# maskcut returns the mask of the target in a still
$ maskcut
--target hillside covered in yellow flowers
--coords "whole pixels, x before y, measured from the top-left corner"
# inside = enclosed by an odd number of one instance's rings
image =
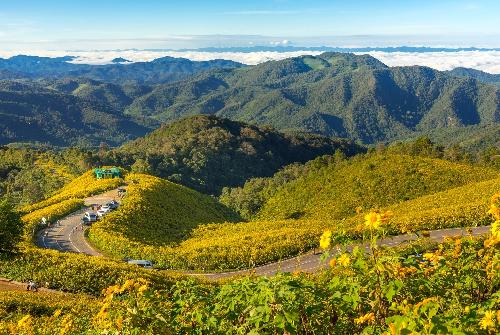
[[[152,175],[122,170],[122,178],[98,180],[90,170],[39,202],[18,208],[18,214],[24,224],[24,237],[13,252],[0,254],[0,277],[47,284],[53,292],[0,292],[0,334],[98,334],[102,333],[187,334],[251,333],[276,334],[494,334],[500,330],[499,257],[500,195],[500,173],[495,168],[403,153],[373,151],[348,158],[341,155],[324,156],[302,165],[291,165],[267,180],[259,192],[254,192],[254,179],[239,189],[228,190],[218,199]],[[90,256],[42,249],[33,244],[32,237],[42,217],[63,218],[81,208],[86,197],[124,186],[127,190],[119,208],[92,225],[85,234],[90,244],[106,256]],[[215,282],[203,279],[202,273],[250,269],[260,265],[281,261],[314,251],[322,253],[323,264],[314,272],[279,273],[269,277],[247,275]],[[426,238],[426,232],[445,228],[490,226],[487,235],[448,238],[440,242]],[[403,235],[416,232],[420,239],[394,247],[381,247],[379,242],[393,235]],[[153,261],[155,269],[149,270],[126,264],[122,259],[141,259]],[[243,203],[250,196],[260,197],[254,201]],[[268,185],[278,185],[271,192]]]

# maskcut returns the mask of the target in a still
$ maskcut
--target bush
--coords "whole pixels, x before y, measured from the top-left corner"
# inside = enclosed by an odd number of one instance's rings
[[[0,201],[0,252],[11,251],[15,248],[16,244],[20,241],[22,233],[23,224],[20,218],[19,214],[14,211],[13,207],[9,205],[6,201]]]

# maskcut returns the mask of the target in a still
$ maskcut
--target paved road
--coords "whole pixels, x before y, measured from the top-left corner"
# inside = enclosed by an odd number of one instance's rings
[[[296,271],[309,272],[316,272],[327,267],[330,259],[338,255],[340,250],[334,249],[330,251],[331,257],[324,262],[320,260],[321,254],[309,253],[279,262],[273,263],[266,265],[260,266],[250,270],[245,270],[220,273],[190,273],[190,275],[204,277],[208,279],[216,280],[238,276],[252,274],[266,276],[270,276],[280,272],[292,272]],[[447,237],[469,236],[468,228],[452,228],[450,229],[435,230],[430,232],[430,239],[437,242],[441,242]],[[419,238],[414,234],[406,234],[387,238],[378,241],[378,245],[391,247],[406,244]],[[491,227],[489,226],[470,228],[472,235],[477,236],[487,234]],[[367,251],[370,249],[368,244],[354,244],[347,247],[347,251],[352,251],[355,246],[359,246]]]
[[[36,243],[39,247],[53,249],[65,252],[69,252],[82,253],[93,256],[101,256],[103,255],[91,247],[85,239],[84,230],[80,229],[81,218],[88,207],[72,214],[61,220],[61,224],[41,231],[37,235]],[[316,272],[327,266],[328,260],[325,262],[320,262],[321,255],[312,252],[296,257],[247,270],[236,271],[220,273],[200,273],[184,272],[187,274],[215,280],[236,276],[249,274],[266,275],[272,275],[278,272],[292,272],[296,271],[311,272]],[[430,240],[441,242],[446,237],[467,236],[469,233],[467,228],[452,228],[448,229],[430,231]],[[382,240],[378,241],[379,245],[388,247],[402,245],[418,239],[418,235],[413,234],[398,235],[400,236],[389,237]],[[113,199],[120,201],[116,189],[96,196],[90,197],[85,200],[85,204],[88,206],[92,204],[103,204]],[[472,235],[476,236],[485,234],[489,232],[490,226],[471,228]],[[369,244],[354,244],[347,247],[349,252],[357,245],[369,251]],[[335,257],[339,252],[339,250],[331,250],[331,257]],[[44,235],[47,230],[48,236]]]
[[[44,229],[38,232],[36,238],[36,244],[40,247],[49,249],[53,249],[64,252],[68,252],[81,253],[93,256],[102,256],[102,254],[90,246],[86,240],[84,232],[89,227],[81,226],[81,219],[85,211],[91,210],[88,206],[95,204],[104,204],[114,199],[120,203],[120,198],[117,193],[117,189],[102,194],[86,198],[85,203],[86,207],[69,215],[61,220],[59,225],[53,224],[52,227]]]

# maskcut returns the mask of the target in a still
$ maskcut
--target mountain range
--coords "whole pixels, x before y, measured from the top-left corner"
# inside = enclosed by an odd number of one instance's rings
[[[496,86],[484,84],[471,77],[458,77],[426,67],[417,66],[405,67],[388,67],[371,56],[340,53],[325,53],[319,56],[305,56],[263,63],[256,66],[227,70],[213,70],[178,83],[159,85],[151,92],[135,100],[125,111],[128,115],[147,116],[163,122],[173,120],[186,115],[203,114],[214,114],[236,120],[259,124],[269,124],[283,131],[299,130],[333,136],[353,138],[366,143],[374,143],[411,135],[417,132],[438,128],[463,127],[480,124],[497,124],[500,120],[500,91]]]
[[[351,138],[367,144],[410,138],[426,133],[453,133],[454,129],[466,135],[469,129],[488,129],[489,134],[497,133],[500,120],[500,91],[497,85],[499,77],[471,69],[460,69],[444,72],[421,66],[389,67],[371,56],[329,52],[316,56],[303,56],[249,66],[223,60],[198,62],[167,57],[150,62],[96,66],[70,63],[73,57],[51,58],[20,56],[0,61],[0,94],[0,144],[15,142],[41,142],[58,145],[97,145],[102,141],[114,146],[143,135],[165,123],[199,114],[215,115],[233,120],[259,125],[268,125],[285,132],[308,132],[328,136]]]

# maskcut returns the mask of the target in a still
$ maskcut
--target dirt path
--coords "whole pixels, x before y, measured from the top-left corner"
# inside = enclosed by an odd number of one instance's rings
[[[20,291],[27,292],[26,287],[27,287],[27,283],[23,283],[6,279],[4,278],[0,278],[0,291]],[[38,292],[63,293],[62,292],[45,288],[42,287],[38,289]]]

